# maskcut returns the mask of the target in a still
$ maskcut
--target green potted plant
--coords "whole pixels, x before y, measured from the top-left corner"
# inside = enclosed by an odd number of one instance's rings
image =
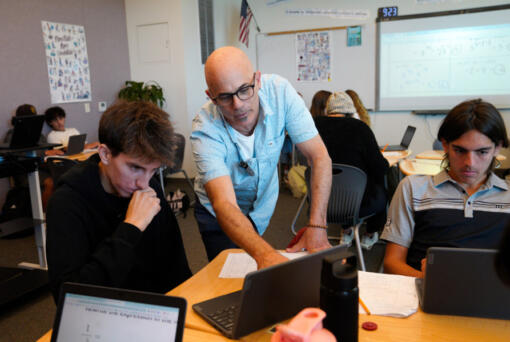
[[[148,101],[152,102],[156,104],[160,107],[162,107],[166,101],[163,95],[163,90],[156,81],[141,82],[131,81],[126,81],[124,87],[119,91],[118,96],[119,99],[124,99],[130,101],[135,101],[139,100]]]

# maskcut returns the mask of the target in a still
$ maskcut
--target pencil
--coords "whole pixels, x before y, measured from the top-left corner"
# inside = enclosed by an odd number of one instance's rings
[[[371,315],[371,312],[370,311],[360,297],[359,298],[359,302],[361,306],[362,306],[365,311],[367,315]]]
[[[381,153],[385,152],[386,148],[390,145],[388,144],[386,144],[383,148],[381,152]]]

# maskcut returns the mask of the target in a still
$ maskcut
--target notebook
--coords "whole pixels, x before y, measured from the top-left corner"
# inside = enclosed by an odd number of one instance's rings
[[[80,134],[78,135],[74,135],[69,137],[67,149],[65,155],[72,155],[80,153],[84,150],[87,134]]]
[[[14,149],[32,147],[37,146],[40,138],[43,125],[44,121],[44,115],[29,115],[27,116],[18,116],[12,118],[12,122],[14,127],[12,137],[10,143],[6,143],[0,144],[0,149]]]
[[[416,130],[416,127],[412,126],[407,126],[407,128],[405,132],[401,141],[400,145],[388,145],[385,149],[385,151],[403,151],[407,150],[412,140]],[[383,148],[384,150],[384,146],[380,146],[381,151]]]
[[[270,325],[292,317],[305,307],[318,307],[320,296],[320,279],[322,259],[326,256],[336,253],[347,253],[347,246],[337,246],[328,249],[280,264],[249,273],[245,278],[242,290],[195,304],[192,307],[198,314],[222,333],[231,339],[235,339]]]
[[[426,274],[424,279],[416,279],[417,289],[421,307],[424,312],[438,314],[467,316],[506,319],[510,319],[510,287],[506,286],[498,277],[494,265],[494,257],[498,251],[490,249],[470,249],[462,248],[430,247],[427,253],[427,259]]]
[[[62,287],[52,334],[51,342],[100,341],[136,341],[167,342],[182,341],[186,308],[186,299],[177,297],[172,297],[159,294],[73,283],[65,283]]]

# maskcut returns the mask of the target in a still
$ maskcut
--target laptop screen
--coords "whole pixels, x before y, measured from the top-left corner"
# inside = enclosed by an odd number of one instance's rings
[[[185,315],[185,307],[173,306],[167,304],[161,305],[145,302],[72,293],[66,293],[64,299],[61,304],[60,321],[54,332],[58,336],[53,336],[52,341],[62,342],[79,341],[145,341],[158,342],[181,341],[183,322],[178,321]]]
[[[401,146],[403,146],[407,148],[410,144],[414,135],[415,131],[416,131],[416,127],[412,126],[408,126],[403,137],[401,142]]]

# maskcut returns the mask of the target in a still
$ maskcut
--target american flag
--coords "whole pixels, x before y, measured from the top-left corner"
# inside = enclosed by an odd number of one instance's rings
[[[248,47],[249,39],[249,25],[252,18],[252,13],[250,8],[247,2],[247,0],[242,0],[241,10],[240,17],[240,24],[239,31],[240,29],[239,37],[239,41],[245,44],[247,48]]]

